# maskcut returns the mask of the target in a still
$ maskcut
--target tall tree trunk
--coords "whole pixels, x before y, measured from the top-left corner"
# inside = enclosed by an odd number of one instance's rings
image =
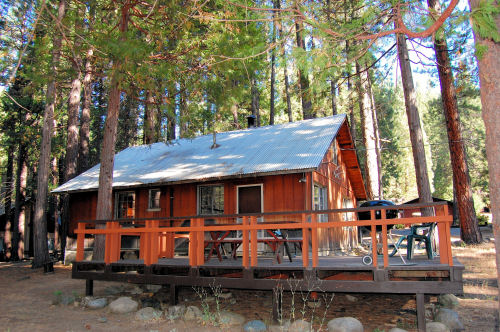
[[[144,144],[150,144],[158,142],[159,138],[156,134],[156,127],[157,127],[156,123],[157,117],[154,97],[151,90],[147,90],[146,95],[144,122],[144,135],[143,140]]]
[[[257,122],[256,124],[258,128],[259,127],[261,126],[260,111],[260,101],[259,103],[260,97],[260,93],[257,87],[257,82],[255,78],[252,78],[251,85],[251,97],[252,95],[251,107],[252,115],[256,116]]]
[[[72,80],[68,102],[68,111],[67,136],[64,173],[63,180],[64,183],[75,177],[78,173],[77,165],[78,161],[79,141],[78,118],[81,98],[81,91],[82,87],[81,80],[81,59],[78,54],[81,45],[80,41],[80,37],[75,37],[74,47],[77,57],[72,59],[72,67],[74,72],[74,76]],[[60,197],[61,201],[61,228],[60,241],[61,257],[64,258],[69,224],[69,194],[64,194]],[[77,18],[75,25],[75,30],[78,31],[81,29],[81,21]],[[56,221],[55,234],[57,233],[57,219]]]
[[[378,175],[379,174],[376,147],[376,136],[373,118],[373,111],[371,107],[371,100],[368,87],[368,74],[366,70],[363,71],[358,62],[356,64],[356,68],[358,79],[356,83],[358,92],[359,107],[361,114],[361,121],[363,141],[365,149],[365,171],[367,186],[367,196],[371,199],[378,198],[380,185]]]
[[[26,193],[27,177],[26,148],[23,142],[20,142],[18,150],[15,189],[16,194],[15,197],[15,208],[12,231],[12,260],[18,260],[24,258],[24,239],[25,219],[24,208]]]
[[[176,138],[175,130],[176,126],[176,109],[175,105],[176,105],[175,101],[176,97],[176,90],[174,86],[172,86],[167,90],[168,94],[168,98],[172,101],[167,105],[167,140],[170,141],[175,140]]]
[[[108,103],[108,110],[105,124],[103,141],[101,153],[101,159],[96,215],[96,220],[109,220],[113,218],[112,197],[112,190],[115,148],[118,121],[118,117],[120,106],[120,78],[122,63],[122,59],[116,59],[113,64],[113,68]],[[128,1],[121,9],[120,13],[121,15],[119,26],[120,36],[121,40],[125,40],[128,28],[130,4]],[[93,260],[104,260],[105,237],[101,235],[95,237],[93,253]],[[102,228],[105,226],[99,223],[98,227]]]
[[[238,119],[238,105],[237,103],[233,103],[231,106],[231,113],[233,117],[233,125],[234,129],[240,129],[240,127]]]
[[[334,82],[333,78],[330,82],[330,91],[331,101],[332,111],[332,115],[337,115],[337,108],[336,97],[336,93],[337,85],[335,80]]]
[[[33,268],[38,268],[43,266],[49,259],[47,242],[46,209],[48,189],[48,181],[50,170],[51,138],[52,138],[54,123],[54,112],[56,101],[56,87],[55,76],[59,63],[62,37],[57,28],[53,38],[52,57],[49,71],[51,74],[48,81],[46,95],[46,103],[44,113],[42,136],[37,176],[37,189],[33,225],[34,223],[34,258],[32,264]],[[60,25],[66,10],[66,0],[60,0],[58,7],[58,13],[56,25]]]
[[[273,46],[271,54],[271,59],[270,92],[270,117],[269,124],[274,126],[275,116],[275,73],[276,51],[276,46],[275,48],[276,40],[276,11],[273,11],[272,34],[272,42]],[[273,9],[277,9],[278,4],[276,3],[281,0],[273,0]]]
[[[371,113],[373,118],[373,122],[375,137],[375,144],[376,148],[375,150],[377,159],[378,169],[377,168],[378,184],[379,190],[378,195],[379,199],[383,199],[382,175],[381,149],[381,145],[379,127],[378,122],[377,111],[375,103],[374,94],[372,88],[371,78],[368,71],[366,75],[367,79],[367,83],[368,93],[370,97],[370,103],[372,112]]]
[[[291,105],[290,88],[289,79],[287,69],[287,59],[284,45],[281,45],[281,55],[283,63],[282,67],[284,72],[284,95],[286,99],[287,110],[288,120],[289,122],[293,122],[293,118]],[[283,43],[283,30],[282,28],[283,24],[280,18],[280,23],[278,29],[278,33],[280,41],[280,44]],[[280,10],[281,8],[281,0],[276,0],[275,4],[277,9]],[[281,16],[281,12],[277,13]]]
[[[473,244],[482,242],[482,236],[480,232],[475,211],[473,199],[465,146],[463,142],[460,119],[458,109],[455,85],[449,57],[447,43],[443,31],[439,31],[433,38],[438,71],[440,82],[444,114],[446,122],[451,162],[453,173],[453,182],[456,194],[460,222],[461,236],[462,240],[467,243]],[[439,2],[435,0],[428,0],[428,7],[436,14],[440,14],[441,10]]]
[[[85,75],[83,81],[83,101],[82,110],[80,118],[79,144],[78,167],[78,174],[81,174],[89,168],[89,154],[90,132],[90,109],[92,102],[92,69],[93,47],[89,47],[87,51],[85,63]]]
[[[427,169],[427,165],[424,147],[423,134],[416,101],[416,94],[413,81],[408,52],[405,35],[397,34],[397,45],[405,103],[406,111],[407,115],[415,169],[417,186],[419,197],[419,203],[425,203],[432,202],[432,197]],[[429,209],[422,209],[422,215],[432,215],[433,211]]]
[[[482,116],[485,124],[486,132],[486,150],[489,169],[489,182],[491,206],[491,211],[493,215],[493,228],[495,240],[496,252],[496,263],[499,282],[500,284],[500,118],[497,113],[500,108],[500,43],[494,41],[491,37],[487,38],[475,32],[474,37],[477,49],[481,47],[486,50],[482,56],[478,58],[479,74],[482,109]],[[492,16],[493,23],[496,27],[497,31],[500,31],[500,16],[498,13]],[[480,7],[481,0],[469,0],[471,11]],[[500,295],[498,298],[500,304]]]
[[[10,144],[7,150],[7,161],[5,177],[4,182],[4,195],[3,199],[5,214],[5,221],[6,219],[5,227],[4,238],[6,253],[6,257],[9,261],[13,256],[12,249],[12,239],[13,235],[14,221],[12,217],[12,204],[13,182],[13,172],[14,156],[15,144]]]
[[[309,85],[309,80],[305,71],[299,68],[298,73],[299,87],[303,117],[303,119],[310,119],[316,117],[316,114],[314,114],[312,107],[311,95]],[[300,19],[296,19],[295,23],[296,33],[296,40],[297,46],[305,50],[306,49],[305,44],[304,38],[302,34],[304,28],[303,23]]]
[[[180,138],[184,138],[188,136],[189,124],[188,117],[188,113],[187,106],[188,108],[187,99],[187,88],[185,82],[181,82],[179,85],[179,134]]]

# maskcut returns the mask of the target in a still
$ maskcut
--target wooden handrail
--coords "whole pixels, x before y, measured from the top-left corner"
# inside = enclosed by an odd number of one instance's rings
[[[102,234],[106,235],[105,258],[106,264],[119,260],[121,235],[140,235],[140,258],[144,260],[145,265],[155,264],[159,257],[173,258],[174,238],[180,236],[176,232],[187,232],[189,239],[189,266],[199,266],[204,264],[204,233],[218,231],[242,231],[243,267],[257,266],[257,230],[287,229],[302,229],[303,266],[308,268],[310,264],[314,267],[318,267],[318,229],[354,226],[371,226],[372,251],[373,265],[377,267],[377,245],[376,226],[382,226],[382,246],[384,267],[388,266],[388,251],[387,230],[389,225],[402,224],[406,225],[435,222],[438,230],[439,238],[440,263],[452,266],[450,227],[453,217],[448,215],[448,207],[446,203],[415,204],[399,206],[378,206],[365,208],[291,212],[242,215],[231,215],[242,219],[242,223],[204,225],[204,219],[227,220],[229,215],[204,217],[198,216],[190,219],[186,217],[151,219],[144,219],[140,220],[142,227],[126,228],[122,227],[125,222],[114,220],[107,221],[104,229],[86,228],[96,222],[84,221],[78,223],[77,233],[77,261],[83,260],[84,238],[86,234]],[[428,207],[444,207],[436,210],[436,216],[386,219],[386,210],[398,210]],[[318,222],[317,214],[333,213],[338,214],[354,211],[370,211],[370,220],[338,221]],[[286,216],[291,214],[300,215],[300,221],[281,222],[258,222],[257,216],[276,215]],[[161,222],[167,220],[191,220],[190,226],[160,226]],[[376,209],[381,211],[381,219],[376,219],[375,214]],[[312,261],[309,260],[309,242],[312,248],[311,254]]]

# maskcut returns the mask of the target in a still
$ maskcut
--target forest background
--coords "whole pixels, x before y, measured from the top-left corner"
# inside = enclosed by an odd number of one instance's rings
[[[371,198],[385,198],[400,203],[419,197],[402,81],[409,81],[399,70],[398,42],[394,31],[401,22],[410,30],[420,32],[430,30],[439,16],[423,1],[236,1],[79,1],[2,1],[0,25],[2,29],[0,62],[2,86],[0,98],[0,153],[2,200],[8,221],[21,220],[26,203],[35,201],[44,223],[54,225],[60,219],[63,233],[65,224],[65,197],[51,195],[47,192],[101,161],[107,119],[115,118],[117,122],[113,152],[133,145],[166,142],[224,131],[245,128],[247,115],[255,115],[259,126],[343,113],[348,115],[363,173],[367,176],[370,151],[377,151],[379,191],[371,193]],[[476,55],[486,50],[474,46],[472,29],[473,15],[467,3],[460,3],[434,33],[408,35],[406,42],[416,80],[416,103],[424,131],[423,137],[432,195],[447,200],[454,200],[453,173],[433,42],[438,34],[446,40],[456,94],[476,213],[490,207],[484,124],[481,118],[481,103]],[[498,5],[493,1],[482,1],[486,24],[475,24],[497,39],[498,31],[487,16],[498,15]],[[373,134],[366,132],[366,110],[376,119]],[[17,221],[7,225],[14,238],[18,236]],[[118,114],[109,116],[113,103],[118,106]],[[11,250],[14,256],[20,249],[17,244]],[[453,7],[446,1],[441,8]]]

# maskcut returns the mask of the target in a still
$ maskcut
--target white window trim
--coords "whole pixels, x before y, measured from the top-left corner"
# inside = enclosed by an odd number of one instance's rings
[[[146,211],[151,212],[156,212],[161,211],[161,201],[162,193],[160,188],[153,188],[148,190],[148,207]],[[151,199],[151,192],[152,190],[156,190],[160,191],[160,202],[159,200],[160,207],[156,208],[152,208],[150,207]]]
[[[236,186],[236,212],[238,215],[239,211],[239,188],[246,187],[255,187],[260,186],[261,190],[261,213],[264,213],[264,200],[263,187],[263,183],[259,183],[257,184],[239,185]]]
[[[339,150],[337,146],[337,139],[335,138],[330,148],[331,152],[332,164],[337,165],[339,164],[338,155]]]
[[[225,187],[224,183],[217,183],[213,184],[203,184],[197,185],[196,199],[197,211],[197,215],[201,215],[200,212],[200,187],[217,186],[221,186],[223,187],[224,195],[225,196]],[[223,215],[225,212],[225,199],[227,199],[224,196],[224,211]],[[216,216],[215,214],[214,216]]]
[[[321,209],[322,210],[328,210],[328,186],[324,186],[319,183],[315,182],[313,184],[312,200],[312,204],[313,210],[317,210],[315,207],[315,192],[314,187],[318,187],[325,190],[324,200],[325,208]],[[328,220],[328,215],[326,214],[318,214],[317,216],[318,222],[327,222]]]

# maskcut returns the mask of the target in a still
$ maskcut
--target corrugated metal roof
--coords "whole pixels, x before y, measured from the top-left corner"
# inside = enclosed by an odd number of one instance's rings
[[[287,172],[318,168],[328,148],[346,118],[344,114],[323,118],[307,120],[284,124],[220,133],[216,135],[218,147],[212,150],[213,138],[212,134],[191,139],[181,139],[172,144],[158,143],[127,148],[115,155],[113,179],[113,187],[123,187],[185,181],[199,181],[217,178],[267,173]],[[56,193],[98,189],[99,164],[52,191]]]

